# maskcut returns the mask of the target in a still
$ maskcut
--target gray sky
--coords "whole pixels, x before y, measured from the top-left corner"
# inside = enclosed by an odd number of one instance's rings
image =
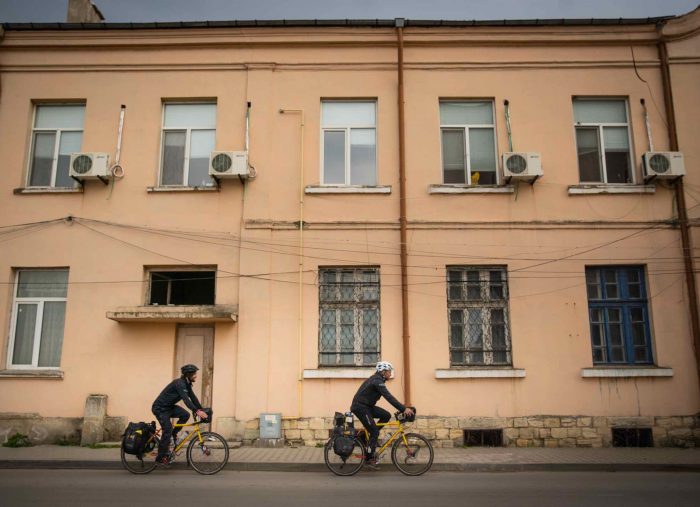
[[[700,0],[93,0],[108,22],[184,21],[264,19],[392,19],[398,17],[413,19],[451,19],[460,20],[483,19],[608,18],[640,18],[684,14],[697,7]],[[66,20],[67,0],[0,0],[0,22],[62,22]]]

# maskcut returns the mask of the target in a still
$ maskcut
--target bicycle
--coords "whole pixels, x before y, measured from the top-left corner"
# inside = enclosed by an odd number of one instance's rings
[[[222,470],[228,461],[229,455],[229,448],[225,439],[217,433],[199,430],[202,422],[195,415],[193,423],[174,424],[174,428],[194,427],[192,431],[173,447],[170,452],[169,459],[171,464],[187,445],[186,453],[187,463],[198,473],[206,475],[212,475]],[[135,474],[148,474],[157,467],[155,460],[162,431],[159,427],[153,435],[147,440],[143,454],[137,455],[125,453],[124,447],[121,448],[121,462],[128,471]]]
[[[396,412],[394,416],[396,420],[377,424],[380,428],[395,429],[375,452],[378,458],[391,446],[391,459],[393,463],[403,475],[418,476],[423,474],[431,468],[434,457],[434,451],[431,443],[422,435],[415,433],[406,433],[403,422],[414,422],[415,414],[408,419],[402,412]],[[324,449],[324,459],[327,466],[334,474],[342,476],[350,476],[356,474],[365,465],[367,444],[370,436],[365,428],[355,431],[351,422],[347,421],[342,430],[331,436]],[[342,436],[352,439],[353,450],[345,457],[336,454],[334,447],[335,440]]]

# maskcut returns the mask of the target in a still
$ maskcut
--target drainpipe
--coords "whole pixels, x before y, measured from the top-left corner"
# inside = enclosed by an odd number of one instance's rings
[[[304,179],[303,175],[304,161],[304,111],[300,109],[279,109],[280,114],[300,114],[300,152],[299,185],[299,228],[298,275],[299,297],[298,338],[299,369],[297,382],[298,390],[298,418],[302,417],[302,397],[303,393],[302,389],[303,375],[303,269],[303,249],[304,245],[303,241],[304,213]]]
[[[405,22],[404,18],[396,18],[395,23],[398,41],[398,112],[399,134],[399,180],[400,202],[400,244],[402,315],[402,335],[404,378],[404,396],[406,405],[410,405],[411,393],[410,370],[410,351],[409,314],[407,278],[407,229],[406,196],[405,153],[405,138],[404,85],[403,29]]]
[[[690,314],[694,349],[698,376],[698,380],[700,383],[700,318],[698,310],[698,298],[694,267],[693,250],[691,241],[685,197],[683,177],[681,175],[675,183],[675,192],[681,236]],[[658,51],[661,62],[661,74],[664,99],[668,122],[668,130],[670,150],[677,152],[679,148],[673,99],[669,61],[666,41],[662,33],[663,25],[659,25],[659,38],[657,42]]]

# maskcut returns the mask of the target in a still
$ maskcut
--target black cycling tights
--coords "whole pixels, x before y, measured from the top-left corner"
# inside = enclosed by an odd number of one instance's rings
[[[369,407],[362,405],[353,405],[351,410],[367,430],[369,434],[368,453],[372,456],[375,452],[380,429],[373,419],[378,419],[380,423],[387,423],[391,418],[391,414],[387,411],[377,406]]]

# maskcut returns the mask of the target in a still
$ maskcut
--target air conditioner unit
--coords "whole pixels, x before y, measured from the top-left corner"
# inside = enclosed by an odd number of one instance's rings
[[[236,177],[247,178],[250,173],[248,163],[247,151],[215,151],[210,153],[209,168],[209,175],[215,178],[227,178]]]
[[[674,179],[686,174],[684,163],[684,158],[682,152],[646,152],[643,156],[643,167],[645,179],[659,178],[662,179]]]
[[[540,154],[535,152],[507,152],[502,155],[504,176],[508,179],[514,178],[519,179],[535,180],[539,177],[543,175],[541,164]]]
[[[88,179],[99,179],[104,180],[110,177],[109,158],[109,154],[105,153],[94,153],[87,152],[83,153],[72,153],[69,166],[69,175],[74,178],[79,180]]]

